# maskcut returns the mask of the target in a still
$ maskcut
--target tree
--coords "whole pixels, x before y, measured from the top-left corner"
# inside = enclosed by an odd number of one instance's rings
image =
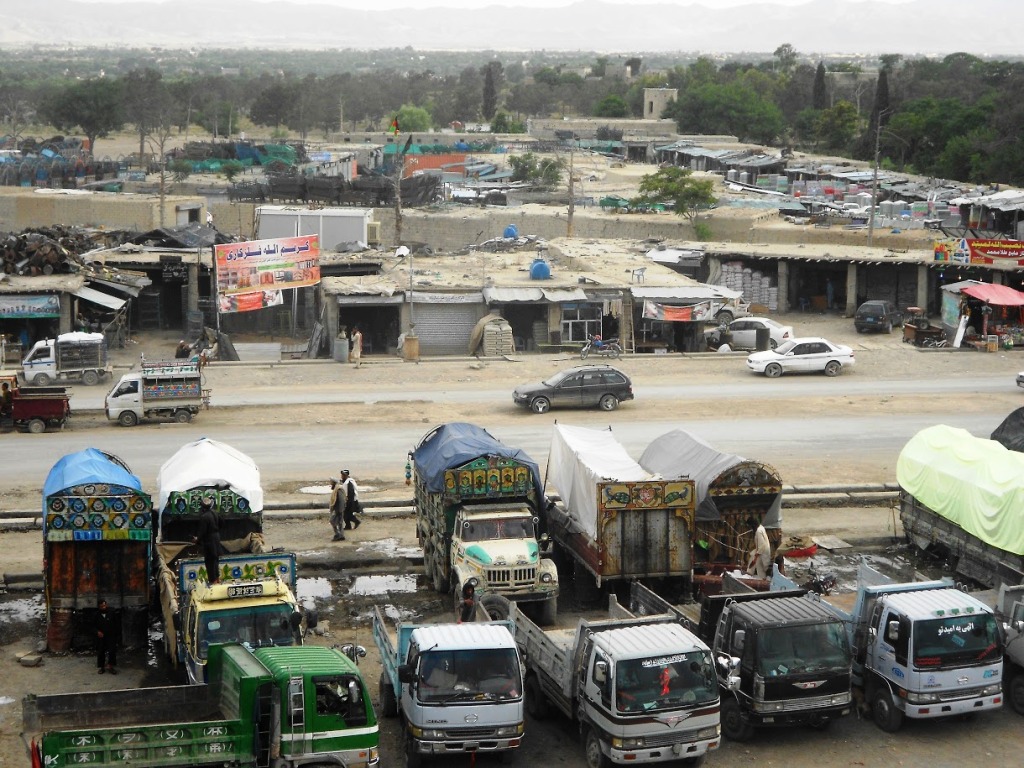
[[[691,170],[677,166],[670,166],[643,177],[639,186],[639,195],[630,202],[636,206],[658,204],[671,204],[677,213],[694,224],[700,212],[714,206],[718,202],[712,193],[713,181],[704,179],[693,179]]]
[[[629,108],[626,102],[622,97],[615,94],[612,94],[607,96],[598,103],[594,110],[594,115],[598,117],[622,118],[629,116]]]
[[[262,90],[253,102],[249,114],[250,119],[257,124],[274,128],[287,124],[299,110],[300,92],[293,82],[277,81],[269,84]]]
[[[785,122],[779,108],[763,94],[743,84],[734,82],[724,85],[709,83],[688,90],[666,109],[665,116],[676,120],[680,133],[736,135],[741,141],[756,141],[762,143],[771,143],[785,131]]]
[[[483,69],[484,76],[483,95],[481,107],[482,116],[488,121],[493,118],[497,110],[498,96],[502,82],[502,66],[500,62],[491,61]]]
[[[516,134],[525,133],[526,128],[524,123],[513,119],[507,112],[498,111],[491,122],[491,127],[492,133]]]
[[[791,70],[795,66],[797,59],[797,53],[795,48],[790,44],[787,43],[779,46],[772,55],[777,62],[779,71],[785,73]]]
[[[829,149],[846,150],[857,133],[858,119],[856,108],[851,102],[844,100],[839,100],[834,107],[823,110],[819,114],[816,126],[816,139]]]
[[[522,155],[512,155],[507,159],[513,171],[512,181],[523,181],[532,183],[541,188],[546,189],[554,188],[560,181],[564,163],[561,159],[540,158],[534,154],[529,152]]]
[[[168,114],[171,95],[159,71],[148,67],[141,70],[131,70],[124,80],[124,113],[126,119],[134,124],[139,138],[139,150],[140,160],[146,153],[146,140],[156,130],[162,128],[161,121]]]
[[[40,104],[39,113],[41,117],[60,131],[67,132],[78,130],[85,134],[91,148],[96,147],[96,140],[122,128],[124,122],[122,106],[122,87],[120,81],[104,78],[98,78],[69,84],[47,98]]]
[[[410,104],[405,104],[397,111],[397,118],[400,131],[404,133],[417,132],[424,132],[430,130],[432,123],[430,114],[426,109]]]
[[[825,110],[828,106],[828,97],[825,68],[823,62],[818,62],[813,86],[812,107],[817,110]]]

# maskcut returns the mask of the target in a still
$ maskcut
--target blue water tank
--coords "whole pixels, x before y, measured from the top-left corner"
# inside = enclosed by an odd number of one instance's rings
[[[503,233],[503,237],[513,239],[518,237],[518,227],[514,224],[510,224],[505,228]]]
[[[551,270],[549,265],[543,258],[536,258],[532,263],[530,269],[530,279],[539,280],[549,279],[551,276]]]

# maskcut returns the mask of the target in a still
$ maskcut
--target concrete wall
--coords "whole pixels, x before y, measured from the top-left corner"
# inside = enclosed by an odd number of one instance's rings
[[[31,227],[48,227],[56,225],[105,228],[117,230],[148,231],[160,226],[160,196],[107,193],[66,194],[62,193],[40,193],[29,189],[0,187],[0,231],[19,231]],[[164,196],[164,226],[175,226],[178,207],[200,205],[199,216],[201,222],[205,221],[204,201],[202,197]]]

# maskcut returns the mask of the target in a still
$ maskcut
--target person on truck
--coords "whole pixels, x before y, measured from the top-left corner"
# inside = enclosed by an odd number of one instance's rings
[[[219,583],[219,556],[221,552],[221,546],[219,532],[219,523],[214,507],[213,498],[205,497],[201,501],[202,507],[197,535],[193,537],[193,541],[201,546],[203,552],[209,585]]]
[[[116,676],[116,636],[113,617],[109,611],[107,601],[101,597],[98,603],[96,616],[94,620],[96,643],[98,674],[108,673]]]
[[[0,386],[0,418],[10,418],[13,407],[13,394],[8,383],[4,381]]]
[[[758,578],[765,578],[769,571],[771,563],[771,545],[764,525],[753,518],[748,518],[747,523],[752,528],[756,528],[754,535],[754,549],[750,552],[747,573]]]

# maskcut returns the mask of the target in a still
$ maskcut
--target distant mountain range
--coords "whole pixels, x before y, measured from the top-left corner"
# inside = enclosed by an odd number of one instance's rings
[[[503,50],[594,51],[602,53],[630,53],[674,51],[715,53],[770,52],[789,42],[799,53],[900,53],[906,55],[941,55],[962,51],[981,56],[1018,57],[1022,55],[1016,0],[920,0],[899,4],[818,0],[797,7],[757,3],[723,9],[653,3],[613,4],[590,0],[548,10],[493,5],[467,10],[439,7],[380,11],[368,0],[366,10],[354,11],[323,4],[293,4],[286,2],[221,2],[215,6],[194,0],[177,0],[160,3],[96,3],[49,0],[45,3],[27,3],[23,0],[0,0],[0,46],[49,45],[192,48],[339,48],[372,49],[407,47],[424,50]]]

